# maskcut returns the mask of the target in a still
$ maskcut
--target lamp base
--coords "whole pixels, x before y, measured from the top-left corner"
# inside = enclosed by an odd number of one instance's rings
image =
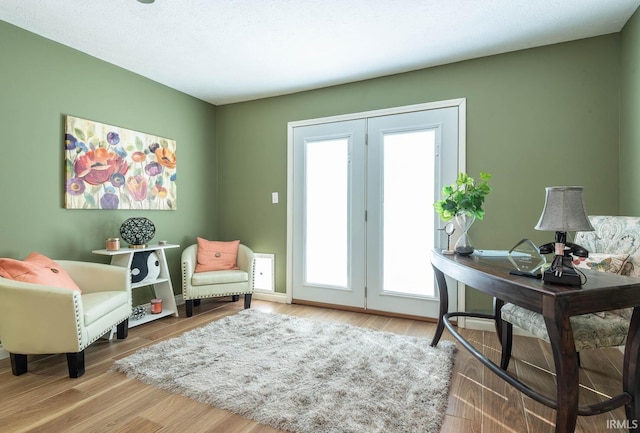
[[[582,284],[581,275],[577,272],[573,266],[572,259],[569,255],[562,257],[562,271],[559,276],[556,275],[556,271],[549,268],[544,271],[543,276],[544,283],[581,286]]]

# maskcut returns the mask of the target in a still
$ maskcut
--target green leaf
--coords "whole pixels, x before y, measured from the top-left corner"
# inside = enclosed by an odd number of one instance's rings
[[[480,172],[480,181],[476,184],[475,179],[462,172],[458,174],[455,184],[444,186],[442,189],[442,199],[434,203],[435,210],[443,221],[447,221],[456,215],[462,213],[474,216],[482,221],[485,213],[482,206],[488,193],[492,191],[487,182],[491,178],[491,174],[484,172]]]
[[[86,205],[88,205],[91,207],[96,207],[95,201],[93,196],[90,194],[85,192],[84,195],[83,195],[86,202]]]
[[[67,159],[65,161],[65,171],[67,174],[68,175],[73,173],[73,163],[71,160]]]
[[[81,129],[76,127],[75,129],[74,127],[74,131],[76,138],[83,142],[86,141],[86,137],[84,131]]]
[[[90,122],[87,126],[87,135],[86,133],[87,138],[90,138],[94,136],[95,134],[95,124],[94,122]]]

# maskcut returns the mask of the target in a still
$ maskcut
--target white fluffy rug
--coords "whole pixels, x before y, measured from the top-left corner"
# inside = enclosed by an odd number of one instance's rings
[[[439,433],[446,406],[455,346],[451,341],[441,341],[436,349],[430,346],[430,339],[409,337],[341,324],[267,313],[249,309],[141,350],[115,363],[114,369],[147,383],[241,415],[272,427],[297,433]]]

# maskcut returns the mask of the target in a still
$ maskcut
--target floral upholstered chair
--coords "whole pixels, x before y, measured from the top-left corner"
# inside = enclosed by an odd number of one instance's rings
[[[640,277],[640,217],[612,216],[590,216],[589,218],[595,230],[591,232],[576,232],[575,243],[584,247],[589,251],[589,259],[574,258],[574,266],[584,268],[634,277]],[[632,308],[575,316],[570,319],[577,353],[583,350],[625,345]],[[501,369],[507,369],[511,354],[512,325],[522,328],[537,337],[549,342],[545,323],[541,314],[507,303],[500,310],[502,320],[507,323],[507,330],[501,334],[503,351],[501,362]]]

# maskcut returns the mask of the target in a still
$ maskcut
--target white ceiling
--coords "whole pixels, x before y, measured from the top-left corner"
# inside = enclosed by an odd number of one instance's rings
[[[398,73],[474,58],[617,32],[621,29],[640,4],[640,0],[157,0],[152,4],[143,4],[135,0],[0,0],[0,19],[136,73],[203,100],[218,105],[295,92]]]

